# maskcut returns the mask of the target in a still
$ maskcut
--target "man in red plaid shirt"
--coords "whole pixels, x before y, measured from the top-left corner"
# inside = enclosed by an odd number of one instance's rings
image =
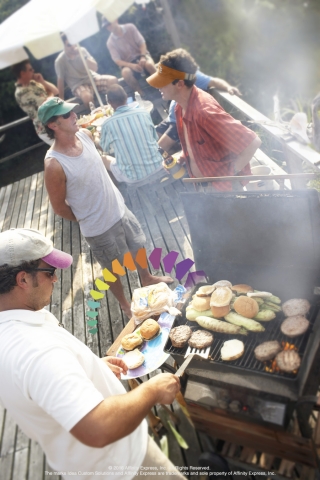
[[[198,66],[190,54],[182,49],[177,49],[165,55],[161,56],[157,72],[146,79],[150,85],[159,89],[164,100],[174,100],[178,103],[175,109],[178,132],[183,151],[180,161],[186,163],[188,170],[189,176],[195,178],[240,175],[247,175],[251,173],[249,163],[256,150],[261,145],[261,141],[257,135],[225,112],[216,100],[209,94],[199,89],[194,85]],[[214,182],[214,187],[219,190],[232,190],[232,182]]]

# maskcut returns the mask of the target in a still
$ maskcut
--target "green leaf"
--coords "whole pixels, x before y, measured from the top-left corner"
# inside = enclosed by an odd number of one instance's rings
[[[166,435],[163,435],[160,439],[160,447],[162,452],[169,458],[169,454],[168,439]]]
[[[91,318],[94,318],[98,316],[98,312],[94,311],[86,311],[86,315]]]
[[[87,321],[88,326],[92,327],[96,325],[97,324],[97,320],[89,320],[91,321]]]
[[[89,332],[90,333],[93,335],[97,333],[98,331],[98,329],[96,328],[92,329],[90,329]]]
[[[170,420],[168,420],[168,425],[170,428],[177,441],[181,448],[188,449],[189,447],[186,441],[185,440],[179,433],[175,428]]]

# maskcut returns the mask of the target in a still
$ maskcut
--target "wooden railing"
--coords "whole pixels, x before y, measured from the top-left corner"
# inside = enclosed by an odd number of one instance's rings
[[[286,165],[288,173],[296,174],[308,171],[320,172],[320,153],[316,151],[309,146],[298,142],[291,134],[286,124],[282,124],[271,120],[255,109],[238,96],[211,89],[211,93],[228,113],[239,120],[251,124],[257,132],[262,138],[262,152],[257,154],[266,165],[270,166],[274,174],[279,174],[284,173],[282,166]],[[307,178],[293,178],[291,181],[292,188],[306,188]],[[273,158],[273,152],[277,152],[277,156],[281,158],[281,167]],[[285,185],[288,186],[289,181],[285,181]],[[265,144],[271,144],[267,149]]]
[[[274,175],[280,175],[286,173],[298,174],[307,171],[320,171],[320,154],[308,146],[300,143],[293,138],[285,124],[280,124],[273,121],[268,118],[248,104],[241,98],[212,88],[210,92],[226,111],[239,120],[251,124],[263,140],[262,148],[257,151],[255,155],[257,161],[270,167]],[[302,177],[298,179],[295,175],[295,178],[290,180],[284,180],[284,188],[306,188],[307,179]],[[30,121],[29,117],[25,117],[0,127],[0,136],[8,130],[16,127],[26,122]],[[0,159],[0,163],[13,159],[33,149],[40,147],[44,143],[42,142]],[[277,152],[277,157],[280,158],[280,162],[273,158],[272,151]],[[66,101],[74,101],[79,99],[72,98]],[[80,104],[81,113],[83,112],[83,106]],[[287,172],[282,167],[285,163]],[[159,111],[159,105],[155,105],[158,111]],[[269,145],[267,149],[265,143]],[[163,118],[163,112],[160,113]]]

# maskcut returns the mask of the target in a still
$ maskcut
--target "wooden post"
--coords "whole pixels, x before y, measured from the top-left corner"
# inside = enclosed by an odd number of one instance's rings
[[[173,17],[171,11],[170,7],[168,3],[168,0],[160,0],[160,3],[163,9],[163,15],[165,23],[166,28],[168,33],[171,37],[173,44],[175,48],[179,48],[181,47],[181,43],[176,25]]]

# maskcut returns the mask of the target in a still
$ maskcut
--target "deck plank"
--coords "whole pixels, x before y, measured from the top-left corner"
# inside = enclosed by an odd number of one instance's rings
[[[5,187],[5,189],[4,198],[1,206],[0,215],[0,231],[4,230],[3,229],[3,226],[6,216],[7,209],[9,204],[9,201],[13,185],[12,184]]]

